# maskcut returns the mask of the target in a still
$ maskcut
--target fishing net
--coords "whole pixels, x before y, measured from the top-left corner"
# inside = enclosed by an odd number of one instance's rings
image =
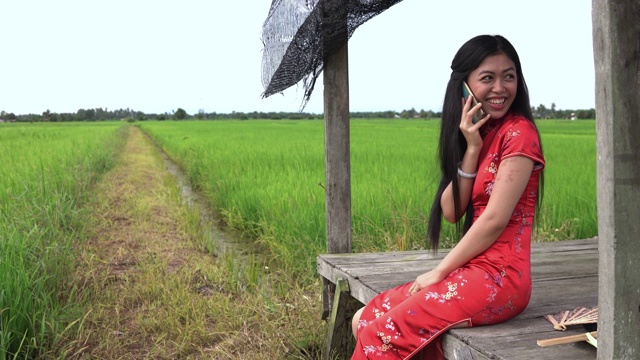
[[[264,46],[262,64],[262,82],[265,89],[263,98],[281,92],[295,84],[303,81],[304,95],[302,109],[306,105],[312,93],[316,80],[323,69],[324,64],[323,59],[339,50],[341,45],[351,37],[357,27],[402,0],[273,0],[269,12],[263,26],[262,39]]]

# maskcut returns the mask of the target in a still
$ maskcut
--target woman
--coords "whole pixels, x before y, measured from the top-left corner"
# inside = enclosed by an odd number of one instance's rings
[[[423,359],[444,359],[439,339],[442,333],[451,328],[493,324],[511,319],[524,310],[529,301],[531,292],[530,263],[530,246],[532,225],[538,202],[538,192],[544,161],[538,132],[531,113],[528,92],[517,52],[505,37],[482,35],[469,40],[459,49],[452,62],[452,71],[445,95],[439,149],[442,177],[430,214],[429,233],[432,250],[438,248],[441,218],[457,223],[465,216],[462,239],[435,268],[417,277],[414,281],[382,293],[354,315],[352,324],[357,343],[352,359],[408,359],[420,354]],[[468,84],[473,96],[463,98],[464,81]],[[485,114],[474,124],[473,117],[481,111]],[[472,107],[474,94],[479,104]]]

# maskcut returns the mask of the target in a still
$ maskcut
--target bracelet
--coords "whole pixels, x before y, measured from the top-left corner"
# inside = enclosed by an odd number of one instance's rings
[[[457,171],[459,176],[460,176],[467,179],[473,179],[476,177],[477,173],[477,172],[472,174],[464,172],[460,167],[461,163],[462,162],[458,163],[458,169]]]

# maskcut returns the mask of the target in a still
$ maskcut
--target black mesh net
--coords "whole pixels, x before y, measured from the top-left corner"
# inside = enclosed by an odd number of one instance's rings
[[[338,50],[345,40],[350,38],[358,26],[402,0],[273,0],[263,27],[262,40],[264,44],[262,67],[262,82],[265,90],[262,96],[266,97],[283,91],[303,80],[304,94],[302,108],[304,108],[312,93],[317,78],[322,71],[324,64],[323,59]]]

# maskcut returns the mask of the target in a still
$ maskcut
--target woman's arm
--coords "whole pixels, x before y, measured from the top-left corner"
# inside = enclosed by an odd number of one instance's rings
[[[471,198],[472,189],[474,183],[474,179],[465,178],[458,175],[458,179],[460,200],[459,211],[457,215],[455,212],[453,189],[453,184],[450,182],[442,194],[440,201],[444,219],[452,223],[459,221],[464,214]],[[476,173],[477,169],[478,159],[481,148],[474,147],[476,148],[467,148],[460,166],[461,170],[467,173]]]
[[[504,159],[500,164],[492,192],[485,210],[479,217],[460,241],[433,270],[419,276],[409,291],[413,293],[427,286],[441,281],[454,270],[464,265],[490,247],[504,230],[529,180],[533,169],[534,163],[531,159],[520,156]]]
[[[481,109],[481,104],[472,107],[472,95],[466,99],[462,99],[463,103],[463,108],[459,128],[465,139],[467,147],[462,160],[459,166],[462,171],[471,174],[477,172],[478,160],[483,144],[483,140],[480,134],[479,130],[490,118],[489,113],[474,125],[472,120],[477,111]],[[440,200],[443,216],[448,222],[455,223],[463,216],[471,197],[474,180],[462,177],[458,175],[458,184],[460,199],[459,210],[456,215],[454,203],[453,186],[450,182],[442,194]]]

